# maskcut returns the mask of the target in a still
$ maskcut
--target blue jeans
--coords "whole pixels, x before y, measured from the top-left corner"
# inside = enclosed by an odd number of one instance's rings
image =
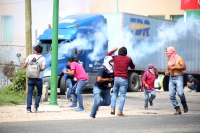
[[[119,112],[122,112],[123,110],[124,105],[126,96],[126,94],[128,86],[128,80],[126,78],[116,77],[114,79],[113,94],[111,100],[111,109],[114,110],[115,110],[117,97],[118,96],[118,92],[120,92],[120,99],[119,110],[118,108]]]
[[[175,109],[181,107],[178,105],[178,101],[176,99],[176,91],[179,97],[180,97],[181,103],[184,107],[185,106],[187,105],[186,98],[184,94],[183,81],[183,76],[170,76],[169,83],[169,93],[170,99]]]
[[[72,105],[76,106],[77,104],[77,98],[79,102],[79,108],[84,109],[83,106],[83,101],[82,94],[81,94],[88,81],[89,80],[81,80],[79,81],[73,86],[72,91],[74,92],[73,95],[73,101]]]
[[[66,80],[68,88],[67,95],[66,94],[67,99],[70,99],[71,97],[73,84],[73,78],[69,77],[67,77]]]
[[[192,90],[196,90],[197,86],[198,85],[188,85],[188,88]]]
[[[156,95],[156,91],[155,90],[151,90],[145,89],[143,90],[144,92],[144,107],[148,107],[148,101],[153,101],[155,99]],[[150,94],[150,99],[149,96],[149,92]]]
[[[37,89],[37,94],[34,107],[36,110],[39,106],[39,103],[41,98],[42,92],[42,79],[36,78],[29,78],[28,81],[28,89],[27,104],[27,110],[30,111],[31,111],[32,99],[34,89],[35,85]]]
[[[94,98],[94,102],[90,116],[95,116],[98,108],[98,106],[109,106],[111,102],[110,89],[106,89],[104,90],[100,89],[96,86],[94,86],[93,89]],[[101,99],[102,97],[102,101]]]

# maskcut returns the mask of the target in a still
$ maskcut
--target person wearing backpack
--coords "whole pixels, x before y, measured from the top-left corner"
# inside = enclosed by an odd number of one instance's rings
[[[95,84],[94,84],[93,88],[94,100],[94,104],[93,104],[90,116],[91,118],[95,118],[97,111],[99,106],[109,106],[111,102],[110,89],[112,88],[114,81],[113,64],[113,58],[111,56],[107,56],[104,58],[104,62],[100,68],[97,75]]]
[[[155,80],[158,76],[158,72],[154,70],[156,70],[154,65],[153,64],[149,64],[148,67],[148,68],[144,73],[142,77],[142,87],[144,94],[144,109],[147,110],[148,110],[148,102],[149,100],[150,106],[153,106],[153,100],[154,100],[156,96],[156,92],[154,86],[154,82]],[[150,93],[150,98],[149,96]]]
[[[38,45],[34,47],[34,54],[29,55],[26,59],[23,65],[23,68],[26,68],[26,73],[28,80],[28,88],[27,105],[27,109],[26,107],[27,113],[31,113],[32,111],[31,112],[32,98],[35,85],[37,89],[37,94],[33,111],[36,112],[38,111],[39,103],[41,98],[42,92],[42,85],[43,87],[42,80],[42,71],[46,69],[45,56],[44,58],[41,54],[43,50],[43,47],[39,45]]]

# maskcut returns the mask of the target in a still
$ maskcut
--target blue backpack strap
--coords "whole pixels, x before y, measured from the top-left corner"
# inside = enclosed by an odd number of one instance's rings
[[[148,79],[149,73],[147,69],[146,72],[146,79]]]

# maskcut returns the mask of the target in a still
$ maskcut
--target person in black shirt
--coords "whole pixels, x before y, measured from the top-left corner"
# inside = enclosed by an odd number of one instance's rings
[[[187,84],[189,89],[192,89],[190,90],[196,92],[198,86],[198,82],[199,83],[197,79],[195,79],[192,75],[188,75],[188,80]]]
[[[91,118],[95,118],[95,116],[97,112],[99,106],[109,106],[111,102],[110,89],[112,88],[114,80],[113,65],[113,60],[112,56],[106,56],[104,59],[104,64],[101,66],[97,76],[96,81],[93,88],[94,100],[94,104],[93,104],[90,116]],[[102,101],[101,99],[102,97]]]

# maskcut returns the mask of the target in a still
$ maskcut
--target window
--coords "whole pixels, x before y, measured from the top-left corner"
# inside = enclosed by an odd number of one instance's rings
[[[161,19],[165,19],[165,15],[149,15],[149,17],[151,17]]]
[[[2,38],[3,40],[1,41],[6,42],[13,42],[14,36],[14,16],[3,16],[1,17],[2,19]]]
[[[182,15],[171,15],[171,20],[173,21],[175,21],[180,20],[178,19],[185,17]]]

